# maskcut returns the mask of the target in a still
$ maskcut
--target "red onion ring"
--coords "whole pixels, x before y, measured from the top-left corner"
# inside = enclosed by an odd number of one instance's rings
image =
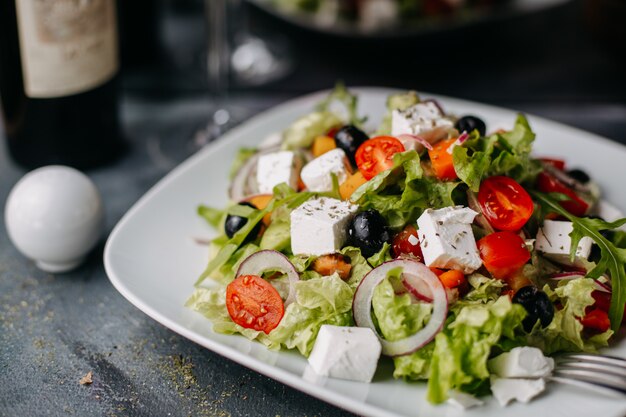
[[[425,148],[429,150],[433,150],[433,146],[424,138],[420,136],[409,134],[402,134],[397,136],[397,137],[404,145],[404,141],[414,141],[421,145]]]
[[[237,270],[236,277],[243,275],[255,275],[259,276],[265,271],[275,269],[287,274],[289,282],[289,290],[288,295],[284,303],[286,307],[294,301],[296,296],[295,289],[295,283],[299,281],[299,275],[293,265],[286,256],[279,252],[274,250],[262,250],[251,255],[242,262]]]
[[[557,273],[551,275],[550,278],[555,281],[563,281],[576,279],[585,277],[586,274],[575,271],[571,271],[567,272]],[[594,283],[597,290],[602,292],[611,293],[612,291],[611,287],[606,284],[594,279]]]
[[[446,292],[443,286],[435,274],[423,264],[413,260],[405,259],[397,259],[382,264],[368,273],[362,280],[356,290],[353,301],[353,313],[356,326],[367,327],[373,330],[381,342],[383,354],[390,356],[397,356],[409,354],[419,349],[431,341],[442,328],[447,317],[448,307]],[[402,268],[404,276],[412,276],[425,282],[433,293],[433,311],[430,319],[424,328],[409,337],[393,342],[385,340],[377,331],[371,317],[372,300],[375,288],[381,281],[385,279],[390,271],[397,268]]]
[[[448,154],[452,154],[453,152],[454,147],[462,144],[469,138],[469,134],[465,131],[463,131],[457,138],[448,148],[446,151]]]
[[[248,159],[239,169],[232,180],[229,189],[229,196],[232,201],[240,201],[252,194],[256,194],[256,192],[247,191],[250,186],[250,181],[252,180],[256,181],[255,175],[253,175],[257,165],[258,159],[263,155],[275,152],[279,150],[279,146],[273,146],[275,147],[266,148],[259,151]]]
[[[468,189],[467,192],[468,204],[469,208],[470,208],[478,213],[474,220],[474,222],[484,229],[490,234],[495,232],[495,230],[488,221],[483,214],[475,193]]]

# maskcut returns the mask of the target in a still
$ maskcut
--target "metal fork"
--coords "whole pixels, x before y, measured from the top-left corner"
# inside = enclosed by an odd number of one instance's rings
[[[560,355],[554,359],[556,364],[553,374],[549,379],[553,381],[565,384],[572,385],[600,392],[604,394],[616,395],[621,397],[626,396],[626,359],[620,357],[601,355],[578,353]]]

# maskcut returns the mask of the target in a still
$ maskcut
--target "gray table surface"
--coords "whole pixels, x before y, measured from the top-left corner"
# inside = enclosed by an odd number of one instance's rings
[[[7,236],[4,222],[0,222],[0,416],[298,416],[342,416],[350,414],[251,371],[195,344],[170,331],[140,312],[115,291],[105,275],[101,256],[104,240],[114,225],[139,197],[188,155],[187,141],[207,119],[211,108],[209,98],[197,92],[198,88],[175,81],[160,84],[166,94],[144,94],[136,89],[132,74],[128,79],[122,113],[125,132],[131,147],[130,151],[113,165],[88,172],[104,196],[107,222],[103,241],[80,268],[68,274],[50,274],[42,272],[15,250]],[[626,93],[624,77],[618,62],[611,54],[600,51],[590,41],[583,39],[578,48],[547,46],[540,52],[529,53],[521,69],[515,60],[503,61],[504,69],[487,71],[465,83],[430,72],[431,80],[414,81],[407,75],[381,75],[375,68],[344,79],[354,84],[381,84],[414,88],[481,100],[536,114],[589,130],[626,144]],[[245,115],[251,115],[301,93],[320,87],[328,87],[336,77],[351,73],[351,65],[339,66],[335,69],[303,59],[311,64],[302,66],[285,82],[247,92],[241,88],[232,101]],[[10,161],[4,148],[0,145],[0,214],[3,219],[4,203],[11,188],[25,172]],[[92,385],[81,385],[78,380],[89,371],[93,373]],[[571,19],[565,11],[555,19]],[[559,51],[552,60],[547,50]]]

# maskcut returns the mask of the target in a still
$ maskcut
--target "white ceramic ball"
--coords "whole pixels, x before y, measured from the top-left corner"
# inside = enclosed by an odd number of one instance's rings
[[[25,175],[12,189],[7,199],[5,210],[5,220],[8,236],[19,251],[29,258],[33,259],[39,268],[48,272],[66,272],[78,266],[100,238],[104,223],[104,214],[102,200],[97,188],[89,178],[78,170],[64,166],[47,166],[35,170]]]

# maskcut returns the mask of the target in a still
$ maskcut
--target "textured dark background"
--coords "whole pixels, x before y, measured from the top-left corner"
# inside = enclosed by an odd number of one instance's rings
[[[61,416],[76,415],[115,416],[341,416],[349,414],[242,367],[184,339],[148,318],[119,295],[107,280],[102,263],[102,243],[83,266],[68,274],[52,275],[39,271],[9,243],[4,224],[0,221],[0,416]],[[256,30],[275,36],[287,36],[292,43],[293,72],[287,78],[262,87],[234,86],[232,101],[242,115],[249,116],[292,97],[331,86],[339,78],[351,85],[376,85],[410,88],[502,105],[571,124],[626,144],[626,73],[619,49],[600,37],[594,37],[583,14],[583,2],[573,1],[569,5],[540,14],[389,43],[315,37],[312,33],[300,32],[253,10],[250,19]],[[159,11],[164,47],[153,62],[128,66],[122,75],[123,96],[122,117],[126,137],[131,145],[129,152],[112,166],[87,172],[103,193],[107,218],[107,234],[132,203],[190,153],[185,144],[210,115],[211,97],[207,94],[202,67],[202,21],[197,12],[197,3],[178,10],[167,4]],[[13,165],[0,145],[0,214],[10,189],[25,171]],[[78,380],[91,370],[94,384],[81,386]]]

